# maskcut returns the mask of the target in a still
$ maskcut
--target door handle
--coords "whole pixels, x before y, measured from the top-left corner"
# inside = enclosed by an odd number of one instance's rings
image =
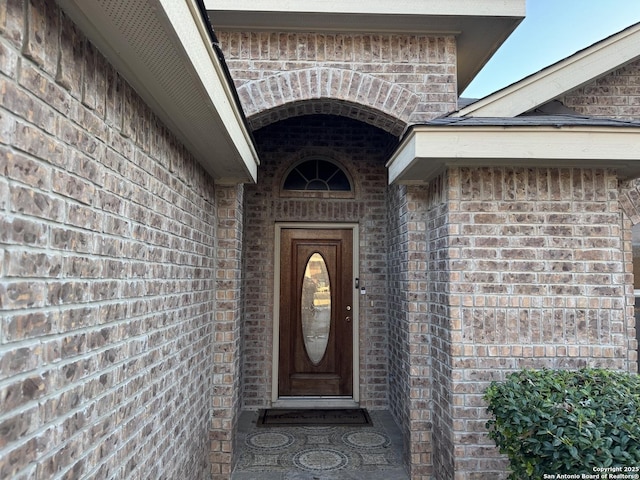
[[[346,316],[345,319],[346,322],[350,322],[351,321],[351,317],[350,316]]]

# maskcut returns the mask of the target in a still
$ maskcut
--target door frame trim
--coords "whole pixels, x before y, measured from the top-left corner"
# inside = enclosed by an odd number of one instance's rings
[[[273,315],[273,334],[271,402],[273,407],[299,408],[310,407],[351,407],[359,405],[359,368],[360,362],[359,339],[359,304],[360,296],[354,287],[352,320],[353,324],[353,395],[344,397],[322,396],[288,397],[279,397],[278,393],[279,367],[279,323],[280,299],[281,232],[283,229],[352,230],[352,247],[353,271],[352,276],[354,280],[359,276],[359,223],[282,222],[276,222],[275,230],[274,276],[273,280],[274,290]]]

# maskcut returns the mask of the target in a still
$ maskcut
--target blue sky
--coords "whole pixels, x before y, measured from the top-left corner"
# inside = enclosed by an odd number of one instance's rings
[[[464,92],[462,96],[470,98],[481,98],[523,78],[631,25],[640,21],[640,0],[527,0],[527,16]]]

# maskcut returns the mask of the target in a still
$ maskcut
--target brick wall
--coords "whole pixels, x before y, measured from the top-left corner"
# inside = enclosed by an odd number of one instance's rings
[[[503,380],[507,373],[522,368],[571,368],[595,366],[637,371],[637,361],[631,275],[632,271],[630,221],[619,209],[618,183],[614,171],[581,169],[518,169],[488,168],[452,168],[424,187],[391,187],[389,214],[389,340],[390,408],[403,431],[406,460],[413,478],[493,479],[506,477],[507,463],[486,435],[487,412],[481,396],[491,380]]]
[[[360,120],[399,135],[407,124],[424,122],[454,110],[457,104],[456,83],[456,45],[454,36],[398,35],[392,34],[339,34],[260,32],[228,32],[217,30],[217,34],[236,85],[245,111],[255,129],[282,119],[313,112],[341,115]]]
[[[423,335],[421,339],[423,351],[418,359],[423,363],[428,364],[428,357],[431,356],[431,402],[428,406],[416,403],[415,407],[424,415],[430,406],[433,425],[431,434],[433,455],[432,462],[427,463],[426,458],[421,462],[424,466],[433,463],[433,471],[442,476],[446,472],[450,472],[455,453],[453,439],[448,432],[452,423],[450,393],[452,380],[451,359],[454,349],[453,345],[460,340],[450,330],[460,321],[452,307],[448,283],[453,260],[448,253],[451,247],[450,238],[457,230],[449,224],[450,207],[449,200],[456,198],[450,192],[450,176],[445,173],[432,181],[423,194],[426,201],[421,202],[426,234],[425,248],[428,257],[425,265],[428,295],[424,309],[427,313],[421,317]],[[425,475],[418,478],[430,478]]]
[[[225,252],[215,254],[217,215],[224,211],[211,180],[116,72],[50,0],[0,2],[0,329],[0,478],[208,478],[214,360],[230,361],[215,346],[214,334],[221,344],[233,343],[215,311],[217,271]],[[224,225],[231,238],[235,227]],[[239,271],[236,264],[227,271]]]
[[[410,465],[411,461],[410,447],[411,443],[411,407],[408,393],[410,389],[407,373],[410,369],[410,353],[408,347],[410,334],[409,329],[409,321],[407,317],[409,300],[407,296],[408,290],[407,268],[409,244],[408,239],[408,219],[406,186],[393,186],[389,188],[388,228],[388,241],[389,245],[387,258],[388,266],[388,291],[389,365],[389,408],[402,432],[406,465]]]
[[[245,188],[245,258],[246,270],[245,289],[246,303],[243,330],[244,339],[243,404],[250,409],[269,406],[271,399],[271,378],[273,337],[274,263],[275,222],[346,222],[359,223],[360,246],[360,278],[368,293],[360,299],[360,384],[362,405],[369,408],[384,408],[387,404],[387,370],[386,277],[386,171],[383,163],[385,155],[393,138],[371,127],[347,119],[329,116],[311,117],[283,122],[257,131],[255,136],[262,162],[258,183]],[[280,185],[287,170],[296,162],[314,155],[318,155],[338,161],[349,173],[355,184],[355,198],[317,198],[280,196]]]
[[[631,120],[637,120],[640,116],[640,91],[638,87],[638,80],[640,76],[640,61],[635,61],[607,75],[577,89],[559,99],[567,106],[584,115]]]
[[[240,363],[242,353],[241,346],[241,320],[243,316],[244,300],[242,287],[243,209],[243,186],[226,186],[218,185],[216,191],[217,241],[215,255],[216,306],[213,330],[213,377],[214,381],[212,407],[213,420],[210,433],[211,443],[211,459],[213,478],[225,479],[229,477],[235,459],[236,445],[235,431],[241,404],[240,389],[242,373]]]
[[[637,371],[632,291],[630,239],[619,208],[616,172],[604,170],[560,169],[459,168],[450,170],[449,197],[451,323],[447,335],[453,340],[449,350],[451,374],[446,394],[451,400],[452,431],[447,433],[455,440],[455,479],[495,479],[504,468],[504,461],[483,432],[486,413],[481,395],[490,381],[503,379],[506,373],[523,367],[575,368],[587,365]]]
[[[613,118],[622,120],[637,121],[640,116],[640,90],[638,86],[640,79],[640,61],[634,61],[614,71],[567,94],[560,99],[564,104],[581,114],[598,117]],[[622,209],[634,225],[640,224],[640,210],[638,201],[640,189],[640,179],[633,179],[620,184],[620,205]],[[636,269],[640,268],[640,244],[633,247]],[[636,286],[640,283],[636,274],[635,279]]]
[[[402,431],[405,445],[405,462],[409,467],[412,478],[430,478],[434,471],[434,455],[451,443],[444,438],[434,436],[434,429],[446,408],[447,399],[438,401],[442,386],[447,383],[448,368],[441,354],[441,342],[446,340],[438,328],[438,324],[448,325],[446,293],[446,240],[446,195],[443,177],[439,177],[427,186],[390,187],[389,218],[390,245],[388,257],[389,283],[389,368],[390,380],[389,407]]]

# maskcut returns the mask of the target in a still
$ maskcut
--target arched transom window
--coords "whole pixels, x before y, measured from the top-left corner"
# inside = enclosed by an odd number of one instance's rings
[[[305,160],[293,166],[288,172],[285,177],[282,187],[283,192],[352,192],[352,184],[346,172],[337,164],[325,159],[315,158]]]

